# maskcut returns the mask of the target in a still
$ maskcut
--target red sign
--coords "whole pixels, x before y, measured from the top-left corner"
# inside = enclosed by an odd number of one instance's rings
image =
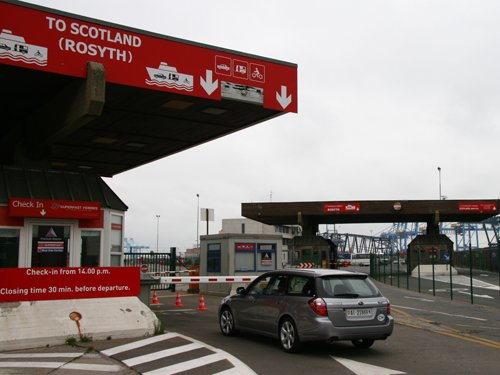
[[[235,246],[235,250],[252,251],[256,250],[255,249],[255,244],[253,243],[236,243]]]
[[[52,218],[64,218],[87,219],[98,219],[100,216],[100,202],[72,201],[49,200],[41,199],[14,198],[9,198],[8,216],[19,217]]]
[[[86,77],[88,60],[104,64],[108,82],[217,100],[221,100],[221,81],[226,81],[239,85],[252,86],[264,93],[264,107],[284,112],[297,112],[297,65],[216,48],[191,42],[185,42],[135,29],[111,27],[96,20],[89,21],[78,16],[34,9],[28,5],[0,3],[0,63],[82,78]]]
[[[493,212],[497,210],[496,203],[497,202],[460,202],[459,201],[458,206],[459,211],[464,212]]]
[[[0,269],[0,302],[10,302],[46,300],[75,299],[138,296],[140,291],[140,267],[61,267],[59,268],[8,268]]]
[[[324,204],[323,207],[323,212],[326,213],[356,213],[360,211],[360,204],[358,203],[341,203],[339,204]]]

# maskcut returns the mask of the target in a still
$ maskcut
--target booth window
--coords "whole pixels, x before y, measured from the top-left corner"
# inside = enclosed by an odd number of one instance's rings
[[[248,243],[242,242],[240,243],[235,243],[235,272],[251,272],[255,271],[255,257],[256,243]]]
[[[82,241],[81,262],[81,267],[96,267],[100,266],[101,242],[101,232],[88,230],[89,231],[82,231],[81,236]]]
[[[221,272],[221,245],[219,244],[208,244],[207,255],[207,272]]]
[[[20,231],[17,229],[0,229],[0,268],[18,268],[19,252],[19,235]]]
[[[122,265],[123,251],[123,216],[115,215],[111,215],[111,247],[110,262],[110,266],[114,266],[118,267]]]

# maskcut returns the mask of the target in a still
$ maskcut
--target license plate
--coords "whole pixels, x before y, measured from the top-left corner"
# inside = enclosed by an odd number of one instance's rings
[[[347,320],[364,320],[373,319],[374,315],[374,309],[372,308],[359,308],[357,309],[347,309],[346,308],[345,313]]]

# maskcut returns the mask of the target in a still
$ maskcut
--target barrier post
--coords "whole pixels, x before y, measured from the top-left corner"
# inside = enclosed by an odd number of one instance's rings
[[[469,270],[470,281],[471,297],[471,304],[474,304],[473,299],[473,278],[472,267],[473,259],[471,243],[469,243],[469,263],[470,261]]]

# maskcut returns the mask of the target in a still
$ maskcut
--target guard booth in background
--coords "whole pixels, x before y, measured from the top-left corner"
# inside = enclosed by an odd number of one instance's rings
[[[303,263],[312,268],[335,268],[337,259],[337,251],[338,247],[332,240],[319,236],[304,235],[300,236],[295,236],[291,245],[291,266],[299,266]]]
[[[200,236],[200,243],[201,248],[200,259],[200,276],[226,276],[259,275],[265,272],[282,268],[281,260],[282,258],[282,235],[270,235],[235,234],[225,233],[223,234]],[[239,285],[231,284],[200,284],[200,293],[205,293],[227,295]]]
[[[428,223],[427,228],[427,234],[416,236],[410,243],[408,247],[408,256],[407,261],[408,273],[415,277],[434,274],[435,275],[444,275],[449,274],[453,263],[453,241],[443,234],[439,234],[439,226]],[[456,274],[456,270],[452,269],[452,272]]]

